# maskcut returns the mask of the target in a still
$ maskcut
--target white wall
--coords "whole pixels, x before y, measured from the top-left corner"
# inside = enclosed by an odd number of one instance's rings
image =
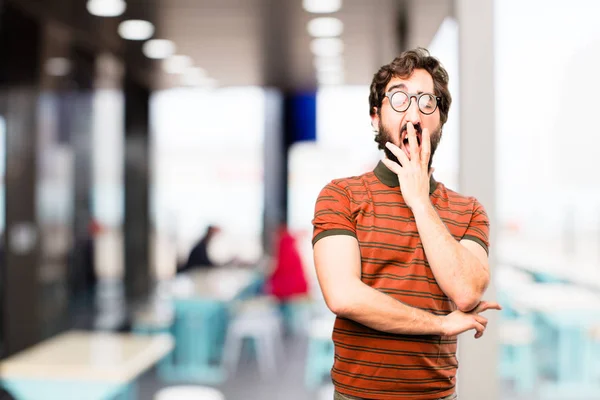
[[[451,17],[447,17],[440,26],[428,48],[430,52],[434,57],[438,58],[449,74],[449,89],[453,100],[450,109],[448,119],[443,129],[442,139],[434,157],[432,165],[435,169],[434,176],[437,180],[453,190],[460,191],[459,182],[459,148],[460,142],[459,117],[460,113],[459,72],[458,25],[455,19]]]
[[[151,189],[151,215],[157,231],[175,241],[178,253],[185,257],[193,244],[200,238],[208,224],[218,224],[236,246],[227,246],[223,251],[233,252],[221,256],[226,258],[235,253],[245,253],[250,259],[260,254],[260,235],[262,228],[263,194],[263,142],[265,106],[264,90],[253,87],[239,87],[214,90],[190,89],[176,89],[160,92],[153,96],[151,103],[152,140],[151,144],[153,185]]]
[[[525,232],[538,236],[554,236],[562,234],[569,218],[574,218],[574,228],[579,231],[598,231],[600,227],[600,185],[595,183],[600,169],[596,160],[600,136],[596,115],[600,104],[600,77],[596,71],[600,60],[600,26],[597,21],[600,14],[600,2],[593,0],[575,0],[567,3],[556,0],[495,0],[495,74],[497,130],[498,215],[503,223],[517,222]],[[583,105],[587,111],[582,111],[579,105]]]

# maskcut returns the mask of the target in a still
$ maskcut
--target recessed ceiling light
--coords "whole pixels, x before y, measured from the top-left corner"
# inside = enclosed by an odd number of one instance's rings
[[[324,81],[334,81],[339,80],[343,81],[344,77],[344,75],[343,71],[318,71],[317,74],[317,78],[319,82]]]
[[[339,56],[335,56],[333,57],[316,57],[313,62],[313,64],[316,70],[343,70],[344,64],[343,58]]]
[[[174,74],[180,74],[184,72],[189,68],[190,68],[193,63],[192,59],[188,56],[182,55],[174,55],[164,60],[163,68],[167,73]]]
[[[118,30],[119,34],[123,39],[132,40],[146,40],[150,38],[154,33],[154,25],[148,21],[140,20],[128,20],[120,23]]]
[[[96,16],[105,17],[115,17],[123,14],[126,9],[126,3],[122,0],[89,0],[87,3],[87,9],[89,13]]]
[[[320,56],[324,57],[340,55],[343,51],[344,45],[342,40],[338,38],[316,38],[318,39],[313,39],[310,45],[311,50],[316,56]]]
[[[205,77],[200,80],[194,85],[192,86],[200,87],[206,89],[214,89],[218,86],[218,82],[215,78]]]
[[[309,34],[314,37],[331,37],[340,36],[343,31],[343,24],[341,20],[337,18],[329,17],[319,17],[315,18],[308,22],[307,27]]]
[[[203,81],[207,79],[207,74],[205,70],[199,67],[194,67],[192,68],[188,68],[182,76],[181,79],[182,84],[190,86],[194,86],[201,85]]]
[[[318,79],[317,81],[319,86],[326,86],[341,85],[345,82],[342,76],[329,76],[327,77],[323,77]]]
[[[155,59],[163,59],[169,57],[174,54],[176,47],[172,41],[164,39],[154,39],[148,41],[144,43],[143,48],[143,52],[148,58]]]
[[[181,76],[181,84],[185,86],[196,87],[213,88],[217,86],[217,80],[213,78],[203,75],[196,74],[192,72],[193,73],[186,73]]]
[[[315,13],[330,13],[339,11],[342,5],[342,0],[303,0],[303,5],[304,9],[308,12]]]

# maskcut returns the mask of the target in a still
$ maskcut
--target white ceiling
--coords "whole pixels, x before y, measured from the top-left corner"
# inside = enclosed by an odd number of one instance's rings
[[[306,25],[311,18],[319,15],[306,13],[302,7],[302,0],[157,0],[157,37],[174,40],[179,53],[192,57],[195,65],[206,70],[209,76],[217,79],[220,86],[255,85],[274,85],[293,90],[313,89],[316,84],[313,56],[309,48],[311,38],[307,32]],[[329,15],[339,17],[344,24],[344,31],[341,37],[344,42],[345,84],[369,84],[373,74],[379,66],[390,61],[394,56],[398,47],[396,24],[400,0],[344,0],[341,11]],[[178,84],[178,77],[160,72],[158,76],[159,87],[166,87]]]

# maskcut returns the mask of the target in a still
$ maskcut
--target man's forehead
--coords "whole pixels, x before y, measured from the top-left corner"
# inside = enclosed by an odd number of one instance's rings
[[[404,77],[402,78],[394,75],[386,87],[386,91],[388,91],[392,88],[396,88],[400,90],[406,90],[412,92],[433,92],[434,88],[433,79],[427,71],[421,69],[417,69],[408,77]]]

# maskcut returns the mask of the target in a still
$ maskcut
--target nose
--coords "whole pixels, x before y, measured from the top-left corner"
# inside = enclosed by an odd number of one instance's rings
[[[421,123],[420,118],[421,118],[421,114],[418,107],[418,102],[416,97],[412,97],[410,102],[409,107],[405,112],[405,118],[406,122],[410,122],[414,125],[420,124]]]

